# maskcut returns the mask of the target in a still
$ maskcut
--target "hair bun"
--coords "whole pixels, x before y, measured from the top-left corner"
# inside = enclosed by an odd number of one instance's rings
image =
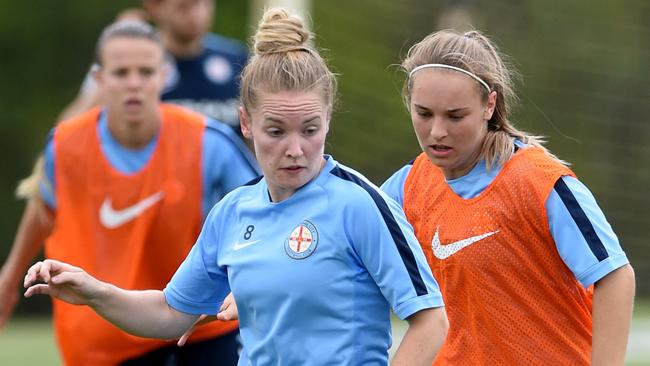
[[[303,21],[299,18],[291,15],[284,9],[269,9],[264,15],[258,26],[258,30],[254,37],[254,50],[256,55],[263,55],[275,53],[280,53],[310,49],[309,44],[311,37],[311,33],[305,29]]]

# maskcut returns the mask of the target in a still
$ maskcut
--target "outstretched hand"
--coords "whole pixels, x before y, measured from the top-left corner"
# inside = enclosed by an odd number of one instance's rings
[[[195,322],[181,337],[178,341],[177,344],[179,347],[184,345],[189,337],[198,326],[216,320],[224,321],[237,320],[238,318],[238,312],[236,303],[234,297],[232,293],[229,293],[220,307],[219,312],[216,316],[201,315]]]
[[[30,297],[37,294],[49,295],[69,303],[77,305],[85,305],[90,303],[99,296],[102,287],[102,283],[88,274],[80,268],[58,261],[49,259],[37,263],[30,267],[24,279],[25,297]]]

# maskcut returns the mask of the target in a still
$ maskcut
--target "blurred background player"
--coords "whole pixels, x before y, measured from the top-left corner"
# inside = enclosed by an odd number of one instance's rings
[[[95,108],[58,125],[51,135],[45,150],[44,177],[41,181],[39,194],[30,200],[21,222],[10,254],[2,269],[0,291],[10,294],[15,290],[27,265],[45,244],[45,255],[80,265],[96,276],[129,289],[163,288],[187,253],[198,234],[204,217],[215,202],[229,191],[257,176],[256,164],[248,150],[230,128],[179,106],[160,103],[160,94],[164,86],[164,47],[155,30],[144,22],[119,22],[106,28],[98,41],[96,60],[98,67],[93,73],[98,87],[104,95],[102,108]],[[194,344],[187,349],[179,349],[164,342],[130,336],[104,321],[91,311],[76,309],[67,304],[54,301],[54,323],[57,340],[65,365],[163,365],[236,365],[238,347],[236,323],[212,323],[193,335]],[[10,297],[0,296],[3,321],[7,320],[16,302]]]
[[[540,138],[519,130],[508,119],[515,97],[511,72],[493,42],[477,31],[462,33],[440,31],[429,35],[411,48],[401,66],[407,75],[404,96],[422,152],[416,159],[389,178],[382,188],[403,205],[407,218],[413,227],[441,289],[450,323],[449,335],[433,365],[623,365],[631,318],[635,286],[633,270],[612,229],[591,193],[565,164],[543,147]]]
[[[122,12],[117,18],[141,18],[152,20],[157,26],[167,52],[166,58],[168,70],[162,95],[163,101],[182,105],[207,116],[230,125],[240,135],[238,112],[239,76],[249,54],[244,43],[209,32],[213,25],[216,4],[215,0],[142,0],[144,12],[138,9],[129,9]],[[87,77],[77,97],[63,112],[60,121],[100,104],[102,96],[91,78]]]

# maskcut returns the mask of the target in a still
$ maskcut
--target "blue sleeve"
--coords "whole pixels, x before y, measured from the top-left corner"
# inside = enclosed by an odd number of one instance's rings
[[[390,177],[382,184],[381,188],[389,197],[398,202],[401,207],[405,206],[404,205],[404,184],[407,177],[412,167],[412,164],[408,164],[396,172]]]
[[[53,133],[51,131],[44,152],[44,180],[39,182],[39,190],[42,199],[49,208],[53,210],[56,210],[55,181],[54,152]]]
[[[578,179],[568,176],[564,176],[557,181],[546,202],[546,208],[550,230],[560,256],[584,287],[588,287],[604,277],[611,272],[629,262],[619,243],[618,239],[590,191]]]
[[[391,306],[396,315],[403,319],[423,309],[444,306],[438,285],[433,276],[420,246],[399,205],[393,200],[381,193],[379,189],[372,187],[368,190],[373,201],[358,204],[352,212],[353,217],[345,221],[351,225],[346,230],[352,238],[352,246],[363,264],[372,277]]]
[[[175,309],[190,314],[216,314],[225,297],[230,291],[226,269],[218,266],[219,241],[220,221],[223,216],[221,209],[222,205],[217,205],[210,213],[206,219],[201,232],[194,246],[163,291],[168,304]]]
[[[241,138],[235,134],[231,127],[211,119],[207,119],[207,126],[204,136],[203,149],[202,173],[204,190],[202,204],[203,212],[208,213],[212,206],[229,192],[260,175],[258,166],[255,158]]]

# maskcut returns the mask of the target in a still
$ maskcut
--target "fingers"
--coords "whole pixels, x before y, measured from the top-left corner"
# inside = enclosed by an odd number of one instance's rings
[[[26,288],[38,281],[38,274],[40,273],[40,269],[43,264],[43,262],[37,262],[37,263],[33,265],[29,268],[24,280],[23,286]]]
[[[190,335],[193,333],[194,327],[192,327],[181,336],[177,343],[178,346],[181,347],[185,344]]]
[[[43,261],[38,262],[30,267],[25,277],[23,286],[26,288],[38,282],[49,283],[53,276],[59,276],[63,273],[72,273],[83,272],[78,268],[55,260],[47,259]]]
[[[181,337],[176,344],[180,347],[184,345],[189,337],[200,323],[208,316],[204,314],[200,316],[199,317],[193,324]]]
[[[226,321],[237,320],[238,318],[238,314],[236,308],[231,306],[231,307],[219,312],[217,315],[217,319],[221,321]]]
[[[221,306],[217,315],[217,319],[223,321],[238,320],[238,312],[236,303],[234,297],[231,292],[224,300]]]
[[[64,285],[78,286],[81,281],[79,272],[64,272],[51,276],[50,283],[57,285]]]
[[[51,276],[50,277],[50,272],[52,264],[52,261],[48,260],[46,260],[42,262],[42,263],[37,274],[41,279],[44,283],[49,283]]]
[[[31,286],[25,291],[24,296],[28,298],[33,296],[34,295],[38,295],[42,294],[44,295],[48,295],[50,294],[50,290],[49,285],[45,284],[37,284],[32,286]]]

